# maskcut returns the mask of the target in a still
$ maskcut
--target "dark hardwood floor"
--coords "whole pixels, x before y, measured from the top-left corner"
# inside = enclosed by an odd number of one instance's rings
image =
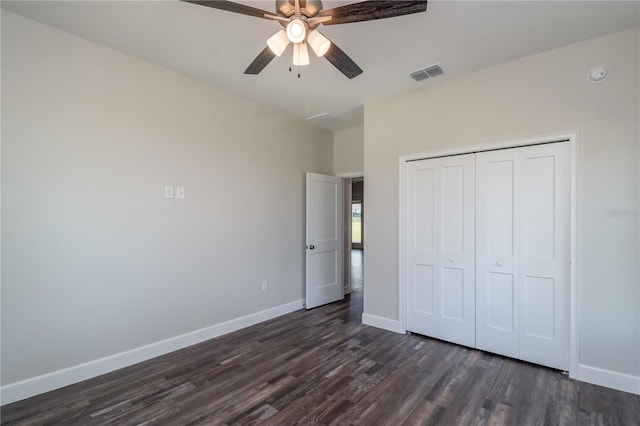
[[[640,425],[640,397],[572,380],[553,370],[415,335],[401,335],[361,325],[362,290],[357,290],[344,301],[309,311],[303,310],[176,352],[52,392],[2,407],[2,424],[109,425],[121,424],[206,425],[291,425],[295,424],[382,425]]]

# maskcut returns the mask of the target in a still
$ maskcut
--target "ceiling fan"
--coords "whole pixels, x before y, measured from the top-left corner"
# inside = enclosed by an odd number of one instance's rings
[[[267,46],[253,61],[243,73],[248,74],[258,74],[277,56],[281,56],[291,42],[293,46],[293,65],[298,66],[309,65],[309,60],[307,44],[311,47],[318,57],[324,57],[350,80],[364,72],[347,54],[316,29],[321,25],[331,25],[374,20],[416,13],[425,12],[427,7],[427,0],[413,1],[378,0],[364,1],[324,10],[320,0],[275,0],[275,13],[231,1],[219,0],[181,0],[186,2],[241,14],[277,21],[284,27],[267,40]]]

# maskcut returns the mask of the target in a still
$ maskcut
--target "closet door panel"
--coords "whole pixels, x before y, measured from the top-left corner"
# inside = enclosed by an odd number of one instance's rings
[[[412,162],[407,165],[406,223],[407,249],[407,267],[406,271],[407,283],[407,330],[426,335],[437,336],[438,330],[438,307],[437,262],[437,211],[436,207],[437,193],[437,159]]]
[[[518,240],[516,234],[518,227],[518,149],[509,149],[476,154],[476,346],[481,349],[513,357],[519,357],[519,288],[517,279],[518,273]]]
[[[440,158],[438,162],[439,203],[438,201],[439,282],[440,286],[439,327],[438,338],[475,348],[475,171],[475,155],[469,154]]]
[[[520,225],[521,242],[520,247],[520,280],[523,289],[520,301],[521,318],[520,341],[520,359],[564,370],[568,370],[568,308],[569,270],[570,160],[570,146],[565,143],[552,144],[520,148],[519,152],[522,214]]]
[[[511,333],[515,331],[516,318],[515,317],[515,279],[514,274],[489,272],[486,275],[486,283],[485,287],[486,297],[486,326],[491,329],[500,330]]]

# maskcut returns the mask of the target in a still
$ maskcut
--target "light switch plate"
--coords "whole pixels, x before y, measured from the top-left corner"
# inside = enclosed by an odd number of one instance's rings
[[[184,199],[185,197],[185,188],[180,186],[176,187],[176,198],[179,199]]]
[[[173,198],[173,187],[171,186],[165,186],[164,191],[164,196],[169,199]]]

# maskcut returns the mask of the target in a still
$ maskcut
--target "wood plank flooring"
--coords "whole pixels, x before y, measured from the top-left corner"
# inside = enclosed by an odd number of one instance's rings
[[[302,310],[207,342],[52,392],[1,407],[2,425],[202,425],[283,425],[306,424],[341,425],[640,425],[640,397],[572,380],[553,370],[415,335],[401,335],[361,325],[362,290],[357,290],[344,301],[309,311]]]
[[[364,270],[364,257],[362,249],[351,249],[351,285],[352,289],[357,289],[363,286],[364,282],[363,276]]]

